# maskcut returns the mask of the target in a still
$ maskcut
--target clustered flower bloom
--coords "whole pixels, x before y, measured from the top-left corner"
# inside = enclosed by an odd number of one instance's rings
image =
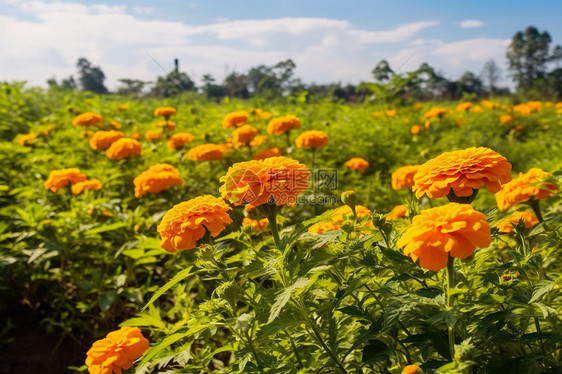
[[[517,225],[521,219],[522,219],[527,229],[531,228],[535,225],[539,223],[539,221],[536,215],[532,213],[523,211],[516,211],[509,216],[498,224],[498,229],[502,232],[506,233],[510,233],[514,231],[513,225]]]
[[[250,142],[250,146],[254,147],[255,146],[259,146],[263,144],[267,141],[268,137],[267,135],[258,135]]]
[[[208,161],[221,160],[223,159],[224,147],[220,145],[214,144],[202,144],[194,147],[189,150],[187,154],[188,158],[195,161]]]
[[[511,164],[502,156],[488,148],[482,147],[477,148],[473,147],[464,150],[444,153],[420,166],[414,177],[414,185],[413,189],[418,199],[425,195],[431,198],[437,198],[446,196],[452,191],[456,197],[466,197],[473,196],[474,191],[484,186],[491,192],[495,193],[499,191],[502,183],[508,183],[511,179]]]
[[[477,247],[482,248],[488,247],[491,243],[490,228],[483,214],[475,210],[468,204],[451,203],[439,207],[423,210],[413,218],[413,223],[397,242],[397,246],[404,249],[404,255],[410,256],[414,262],[418,260],[421,267],[430,270],[437,271],[446,267],[449,256],[464,259],[472,255]]]
[[[24,146],[30,143],[35,139],[37,138],[37,134],[31,132],[22,136],[18,139],[18,144],[22,146]]]
[[[353,170],[364,171],[369,167],[369,162],[366,160],[362,158],[352,158],[346,162],[345,165],[351,169]]]
[[[112,131],[97,131],[90,137],[89,142],[90,147],[94,150],[98,150],[100,149],[105,150],[109,148],[111,144],[120,139],[124,137],[123,132],[110,130]]]
[[[386,219],[388,221],[396,220],[400,218],[406,217],[407,213],[408,213],[408,209],[406,205],[397,205],[387,214]]]
[[[323,147],[327,145],[329,141],[328,135],[322,131],[314,130],[310,130],[302,133],[294,140],[298,148],[314,148]]]
[[[165,163],[161,163],[152,166],[135,178],[133,182],[135,186],[135,196],[138,198],[150,193],[157,193],[168,189],[174,186],[179,186],[183,183],[179,171],[173,166]]]
[[[163,134],[160,132],[158,132],[154,131],[150,129],[146,131],[145,135],[145,139],[151,142],[155,140],[158,140],[162,138]]]
[[[256,231],[261,231],[267,227],[268,223],[268,219],[266,218],[257,220],[246,217],[245,217],[242,222],[242,226],[250,226]]]
[[[248,119],[248,113],[245,111],[235,111],[237,112],[232,112],[226,115],[223,120],[222,123],[223,128],[236,127],[243,126]]]
[[[161,247],[165,250],[171,253],[184,249],[191,249],[197,247],[197,241],[203,237],[207,230],[213,238],[217,236],[233,221],[227,213],[231,209],[222,199],[209,195],[204,195],[176,205],[165,214],[157,229],[162,238]]]
[[[162,116],[166,118],[166,119],[173,115],[176,115],[177,112],[175,108],[171,107],[158,107],[154,112],[154,116],[157,117]]]
[[[430,118],[441,117],[448,112],[446,108],[436,107],[434,107],[424,114],[425,119],[426,118]]]
[[[56,192],[60,189],[69,185],[85,181],[88,177],[84,174],[77,168],[69,168],[65,169],[53,170],[51,171],[48,178],[43,184],[45,188],[51,190],[52,192]]]
[[[122,369],[126,370],[132,367],[135,360],[144,354],[149,348],[149,342],[142,334],[138,327],[123,327],[119,330],[111,332],[103,339],[94,342],[92,346],[87,353],[86,364],[90,374],[111,374],[115,373],[122,374]]]
[[[192,134],[188,133],[176,133],[169,138],[167,142],[167,147],[173,149],[177,149],[181,148],[184,144],[190,143],[194,140],[194,136]]]
[[[141,154],[141,147],[140,143],[136,140],[131,138],[122,138],[111,144],[111,145],[106,151],[106,155],[113,160],[120,160],[127,157],[138,156]]]
[[[158,122],[154,125],[158,128],[165,128],[167,129],[165,130],[170,132],[175,130],[177,126],[177,125],[175,122],[171,121],[160,121],[162,122]]]
[[[413,135],[417,135],[420,134],[422,129],[421,126],[417,125],[413,125],[410,129],[410,133]]]
[[[407,189],[411,189],[414,185],[414,177],[418,170],[421,165],[409,165],[397,169],[397,170],[392,173],[391,178],[392,187],[394,190]]]
[[[265,149],[255,154],[254,157],[255,160],[261,160],[272,157],[277,157],[281,156],[281,153],[279,149],[280,148],[275,147],[271,148]]]
[[[329,221],[322,221],[315,224],[311,226],[308,230],[308,232],[316,234],[321,234],[329,231],[338,230],[342,227],[341,226],[345,220],[353,217],[353,212],[350,206],[344,205],[340,207],[335,209],[332,213]],[[360,205],[354,205],[358,220],[359,219],[372,214],[372,212],[367,207]],[[371,222],[367,222],[366,225],[367,227],[373,224]]]
[[[75,117],[72,122],[73,126],[80,126],[85,127],[99,124],[99,123],[103,122],[103,117],[99,114],[91,112],[86,112]]]
[[[301,124],[299,118],[294,115],[287,115],[275,118],[269,121],[267,127],[267,131],[269,134],[280,135],[294,129],[300,128]]]
[[[71,189],[72,193],[77,195],[81,193],[85,190],[100,190],[102,187],[102,182],[97,179],[92,179],[90,180],[86,180],[82,182],[78,182],[74,184],[72,184]]]
[[[540,200],[548,198],[552,196],[554,191],[559,188],[556,184],[544,182],[544,181],[553,175],[538,168],[532,168],[526,173],[520,173],[519,177],[516,178],[502,186],[501,190],[495,195],[499,210],[506,210],[517,204],[525,202],[534,199]]]
[[[235,141],[241,145],[249,145],[254,139],[258,133],[257,129],[249,125],[244,125],[239,127],[232,132],[232,136]]]
[[[250,204],[257,206],[270,203],[292,206],[296,201],[298,195],[308,188],[310,173],[306,166],[293,159],[280,156],[267,158],[263,160],[253,160],[234,164],[228,170],[226,175],[220,178],[221,186],[219,190],[224,198],[235,205]]]
[[[459,104],[458,104],[456,108],[457,111],[467,111],[474,105],[470,102],[464,102]]]

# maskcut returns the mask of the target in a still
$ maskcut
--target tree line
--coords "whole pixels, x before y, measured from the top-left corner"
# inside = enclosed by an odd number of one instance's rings
[[[135,79],[119,79],[120,85],[114,93],[137,96],[170,97],[185,91],[196,92],[204,95],[210,100],[220,100],[225,97],[246,99],[255,96],[270,100],[283,97],[316,96],[331,97],[348,101],[356,101],[372,95],[387,100],[425,100],[444,99],[457,100],[463,98],[468,99],[494,95],[510,95],[509,88],[497,87],[503,72],[494,60],[487,61],[479,74],[467,71],[457,80],[449,80],[425,62],[415,71],[403,73],[394,72],[386,60],[380,61],[372,71],[373,82],[363,82],[358,85],[336,83],[324,84],[307,84],[293,75],[296,65],[290,58],[271,66],[263,65],[253,67],[244,73],[231,72],[219,83],[211,74],[202,75],[202,84],[198,87],[188,74],[179,70],[179,64],[176,58],[174,70],[152,82]],[[562,49],[559,45],[551,46],[552,40],[548,32],[541,32],[532,25],[526,29],[515,33],[506,51],[508,74],[514,81],[517,94],[523,97],[530,98],[536,97],[558,99],[562,98],[562,69],[557,65],[562,59]],[[77,63],[77,80],[72,75],[58,83],[54,78],[47,81],[51,88],[79,89],[102,94],[110,93],[104,83],[106,77],[101,68],[93,65],[85,58],[80,58]]]

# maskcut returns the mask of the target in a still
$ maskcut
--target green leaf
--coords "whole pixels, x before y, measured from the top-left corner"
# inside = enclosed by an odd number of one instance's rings
[[[177,274],[167,283],[159,289],[158,289],[147,303],[141,310],[141,312],[143,311],[173,286],[187,278],[192,275],[190,272],[193,266],[191,266],[181,271]]]
[[[87,235],[92,235],[115,230],[122,228],[129,225],[127,222],[117,222],[112,224],[106,225],[102,225],[91,229],[86,231],[84,234]]]
[[[159,344],[149,349],[144,356],[142,360],[138,366],[136,373],[140,373],[145,372],[147,368],[145,368],[152,359],[161,352],[176,342],[190,335],[190,329],[185,332],[181,333],[175,333],[167,337]]]
[[[103,293],[98,296],[98,300],[101,311],[105,313],[109,310],[115,301],[117,296],[117,292],[114,290],[112,290],[107,292]]]
[[[279,314],[283,308],[287,303],[290,299],[293,291],[303,288],[307,286],[312,282],[309,279],[301,277],[292,285],[284,289],[277,297],[275,302],[272,306],[269,317],[267,323],[271,323]]]
[[[533,291],[530,299],[528,303],[530,304],[538,301],[547,293],[553,288],[554,282],[546,280],[544,280],[537,282],[537,283],[533,289]]]
[[[390,354],[388,346],[380,340],[374,340],[369,342],[369,344],[364,347],[362,354],[362,361],[365,363],[376,363],[382,361],[386,361]]]
[[[135,327],[146,326],[150,326],[158,328],[164,330],[166,329],[166,325],[162,321],[162,320],[152,315],[145,313],[141,313],[134,317],[127,320],[120,324],[120,326],[130,326]]]

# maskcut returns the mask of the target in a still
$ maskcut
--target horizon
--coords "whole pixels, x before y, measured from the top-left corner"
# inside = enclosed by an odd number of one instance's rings
[[[531,25],[550,34],[554,46],[562,39],[562,27],[555,16],[562,13],[562,4],[552,1],[542,1],[531,9],[522,1],[489,3],[479,0],[468,5],[451,5],[442,1],[432,2],[432,8],[410,1],[388,4],[376,1],[358,6],[359,1],[346,2],[345,6],[333,1],[285,2],[281,4],[264,4],[250,1],[234,4],[221,0],[211,4],[199,1],[183,2],[177,0],[156,4],[148,0],[127,0],[109,4],[103,1],[48,1],[0,0],[0,42],[4,50],[0,81],[27,81],[29,85],[47,87],[47,79],[54,78],[59,81],[72,75],[76,77],[76,61],[83,56],[105,73],[107,89],[114,90],[120,85],[118,79],[137,79],[151,82],[173,70],[175,57],[179,59],[180,67],[199,87],[203,74],[210,74],[220,83],[229,72],[245,73],[253,66],[270,65],[291,58],[297,65],[293,75],[306,83],[326,84],[339,82],[343,85],[372,81],[371,70],[384,58],[397,73],[415,70],[425,61],[449,80],[457,80],[467,70],[479,75],[485,62],[492,59],[502,68],[502,74],[499,86],[513,87],[506,64],[505,52],[513,35]]]

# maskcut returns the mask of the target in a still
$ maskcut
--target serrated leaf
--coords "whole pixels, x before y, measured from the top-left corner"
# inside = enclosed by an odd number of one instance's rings
[[[192,265],[176,274],[171,280],[159,289],[158,289],[147,303],[141,310],[141,312],[145,310],[150,305],[160,297],[173,286],[187,278],[192,275],[190,272],[193,267]]]
[[[544,280],[537,282],[537,283],[533,289],[533,291],[530,299],[528,303],[530,304],[538,301],[547,293],[553,288],[554,282],[546,280]]]
[[[301,289],[309,285],[311,282],[309,279],[301,277],[292,285],[286,288],[276,297],[276,301],[272,306],[269,317],[267,323],[271,323],[279,314],[283,308],[287,303],[290,299],[292,294],[295,290]]]
[[[106,225],[102,225],[88,230],[83,233],[86,235],[92,235],[115,230],[125,227],[129,225],[127,222],[117,222],[112,224]]]

